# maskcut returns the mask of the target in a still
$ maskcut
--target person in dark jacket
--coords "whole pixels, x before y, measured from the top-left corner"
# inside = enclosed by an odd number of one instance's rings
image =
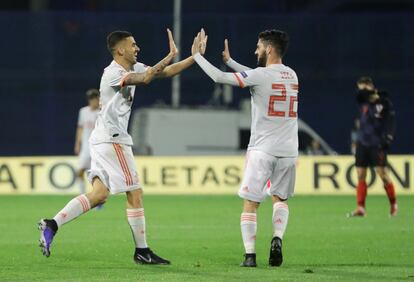
[[[357,82],[358,92],[357,90],[356,98],[360,108],[359,127],[357,134],[357,140],[355,156],[355,163],[357,170],[358,177],[357,194],[357,209],[347,215],[352,216],[366,216],[365,201],[367,194],[366,176],[368,167],[375,167],[376,172],[383,182],[385,190],[391,206],[390,211],[390,216],[396,216],[398,210],[394,186],[387,172],[387,155],[390,147],[394,139],[395,129],[395,111],[387,93],[376,89],[372,80],[370,77],[361,77]]]

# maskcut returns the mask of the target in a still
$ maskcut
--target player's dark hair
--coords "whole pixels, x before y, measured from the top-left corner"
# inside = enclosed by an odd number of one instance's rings
[[[289,36],[286,32],[278,30],[273,29],[271,30],[266,30],[259,33],[258,38],[268,44],[271,44],[276,50],[279,56],[282,57],[284,56],[288,48],[289,42]]]
[[[132,36],[132,35],[130,32],[126,31],[112,31],[107,37],[107,45],[108,51],[112,54],[113,54],[116,44],[126,38]]]
[[[361,77],[357,80],[357,84],[367,84],[374,85],[373,82],[372,78],[367,76],[363,76]]]
[[[98,98],[100,95],[99,90],[95,89],[90,89],[86,92],[86,96],[88,100],[95,98]]]

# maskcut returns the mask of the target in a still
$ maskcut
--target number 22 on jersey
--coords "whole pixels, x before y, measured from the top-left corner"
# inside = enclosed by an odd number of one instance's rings
[[[286,93],[287,93],[286,86],[285,84],[272,84],[272,88],[277,95],[273,95],[269,96],[268,116],[279,117],[288,117],[293,118],[297,117],[297,95],[288,97]],[[275,108],[276,103],[278,105],[288,105],[288,111],[276,110]],[[297,93],[298,89],[298,84],[290,84],[291,90]],[[296,102],[296,107],[294,106]]]

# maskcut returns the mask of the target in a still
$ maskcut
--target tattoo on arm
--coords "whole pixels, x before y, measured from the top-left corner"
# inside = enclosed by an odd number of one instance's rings
[[[153,80],[156,75],[160,73],[168,66],[171,61],[173,57],[174,56],[170,53],[163,59],[155,65],[153,67],[149,67],[144,73],[130,73],[121,84],[121,86],[130,85],[143,85],[148,84]]]
[[[127,76],[121,84],[121,86],[130,85],[138,85],[145,84],[144,82],[145,80],[146,72],[142,73],[131,73],[127,75]]]
[[[162,78],[175,76],[175,75],[180,73],[189,67],[194,63],[194,60],[191,55],[190,57],[176,63],[169,65],[164,69],[156,75],[156,78]]]
[[[160,72],[166,68],[169,64],[172,58],[173,57],[166,56],[168,57],[166,57],[154,66],[152,67],[153,71],[155,74]]]

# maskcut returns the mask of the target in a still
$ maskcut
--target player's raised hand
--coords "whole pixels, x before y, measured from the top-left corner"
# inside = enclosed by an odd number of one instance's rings
[[[200,33],[199,31],[196,37],[194,37],[194,38],[191,50],[193,56],[194,55],[198,53],[200,53]]]
[[[204,55],[206,49],[208,37],[205,33],[204,29],[201,29],[201,30],[194,39],[193,42],[192,48],[191,49],[192,55],[195,55],[197,53],[201,53],[199,54]]]
[[[200,40],[199,47],[200,45],[200,50],[199,50],[201,55],[204,55],[206,50],[207,45],[208,35],[206,35],[204,29],[202,28],[200,32]]]
[[[167,28],[167,32],[169,41],[169,46],[170,50],[169,55],[172,55],[170,56],[174,57],[178,54],[178,50],[175,44],[171,30]]]
[[[222,55],[224,63],[226,63],[230,58],[230,53],[228,45],[228,39],[225,39],[224,42],[224,49],[222,53]]]

